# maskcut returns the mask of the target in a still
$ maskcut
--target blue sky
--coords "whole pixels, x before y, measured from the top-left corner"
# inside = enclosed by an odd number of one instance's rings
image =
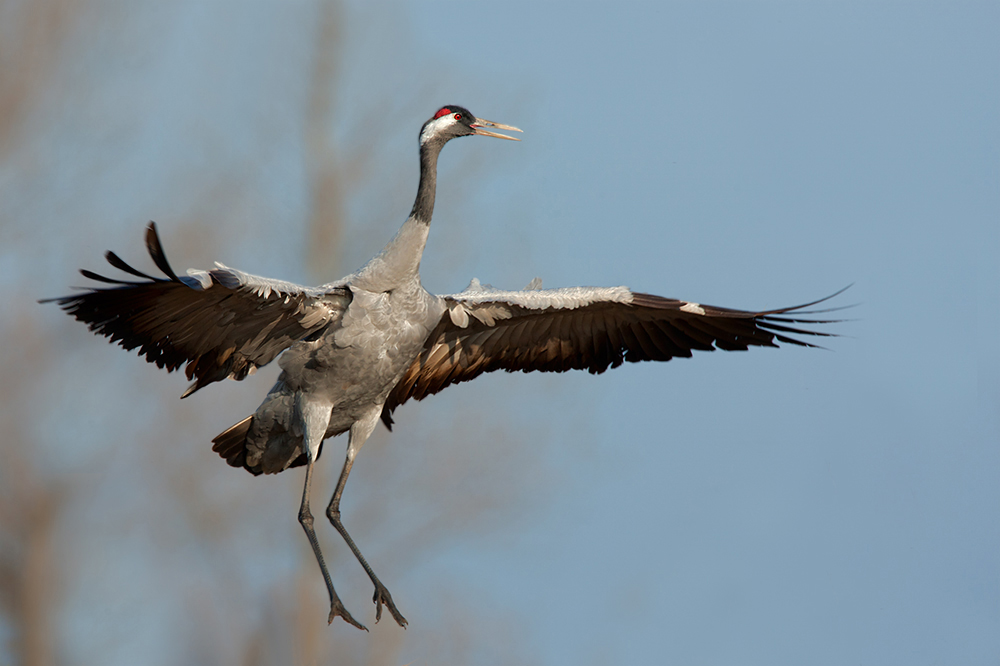
[[[558,463],[574,481],[532,523],[538,534],[511,569],[537,572],[516,589],[540,607],[553,661],[586,662],[595,654],[614,663],[965,663],[995,659],[1000,615],[997,560],[998,357],[991,333],[998,323],[998,68],[993,44],[998,22],[997,6],[905,3],[637,3],[624,5],[539,3],[468,15],[458,5],[413,13],[414,31],[443,61],[456,54],[472,57],[489,93],[510,85],[524,109],[526,189],[534,205],[531,262],[550,284],[613,283],[706,302],[747,307],[796,302],[855,283],[839,301],[859,304],[829,353],[792,350],[701,358],[545,385],[587,406],[566,420],[586,419],[593,449],[566,446]]]
[[[341,155],[370,144],[371,162],[357,168],[335,274],[312,276],[304,266],[307,189],[303,186],[302,71],[309,67],[315,11],[309,3],[141,8],[79,34],[65,80],[84,73],[92,83],[43,108],[29,128],[44,138],[27,151],[40,163],[39,176],[12,165],[0,169],[5,244],[0,275],[26,299],[62,292],[78,265],[95,268],[104,248],[138,258],[141,226],[157,219],[176,269],[219,260],[247,271],[295,281],[327,280],[358,267],[397,229],[416,187],[416,130],[435,108],[448,102],[525,130],[522,142],[454,141],[442,155],[438,207],[423,265],[424,285],[433,292],[461,291],[471,276],[503,288],[520,288],[536,275],[549,287],[628,284],[629,288],[740,309],[776,307],[818,298],[853,283],[837,304],[856,304],[825,351],[799,349],[704,354],[667,364],[642,364],[595,376],[491,376],[397,411],[397,430],[374,437],[360,456],[345,497],[345,522],[352,492],[382,499],[375,514],[396,528],[418,504],[403,487],[382,487],[373,470],[394,465],[398,480],[457,458],[472,472],[452,485],[453,503],[476,502],[478,487],[502,488],[484,521],[414,550],[404,570],[377,570],[412,623],[404,636],[347,637],[348,627],[330,627],[322,640],[385,640],[399,647],[399,663],[438,661],[427,638],[440,636],[448,608],[471,609],[468,622],[495,623],[499,638],[473,628],[462,659],[494,664],[512,643],[523,660],[547,664],[994,664],[1000,654],[1000,9],[993,3],[352,3],[341,13],[335,109],[328,132]],[[142,437],[142,425],[185,385],[90,337],[53,309],[37,316],[59,328],[63,386],[46,395],[68,415],[82,414],[81,433],[67,443],[65,425],[37,425],[40,455],[72,460],[112,438]],[[180,655],[162,628],[134,617],[148,606],[139,592],[110,603],[97,588],[75,587],[61,625],[64,649],[126,662],[138,655]],[[254,407],[269,385],[264,378],[197,396],[203,403],[175,443],[219,467],[219,479],[236,474],[203,443]],[[275,520],[291,542],[276,560],[252,563],[254,584],[266,590],[301,567],[295,476],[259,490],[255,479],[238,479],[272,508],[252,527],[264,542]],[[354,613],[368,616],[368,593],[359,568],[339,569]],[[104,534],[94,547],[119,548],[139,559],[145,534]],[[102,653],[90,630],[122,646],[113,626],[121,614],[137,625],[124,646]],[[230,175],[233,189],[197,180],[200,166]],[[375,531],[361,548],[386,553],[393,537]],[[239,230],[237,239],[213,229],[213,214]],[[198,533],[173,532],[172,548],[193,543]],[[205,242],[182,241],[176,230],[203,230]],[[265,592],[248,592],[248,608],[267,604]],[[73,382],[95,386],[96,395],[74,396]],[[339,468],[339,441],[322,462]],[[125,485],[100,503],[131,496]]]

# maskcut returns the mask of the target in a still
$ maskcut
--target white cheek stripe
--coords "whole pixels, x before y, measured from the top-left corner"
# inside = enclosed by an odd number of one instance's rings
[[[686,302],[680,309],[686,312],[702,315],[706,315],[705,311],[699,304],[690,302]]]
[[[421,145],[431,138],[439,133],[446,128],[457,123],[454,117],[454,113],[449,113],[428,123],[425,128],[420,137],[420,141]]]

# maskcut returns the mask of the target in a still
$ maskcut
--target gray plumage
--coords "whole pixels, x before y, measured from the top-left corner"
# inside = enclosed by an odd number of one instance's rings
[[[278,356],[282,373],[255,413],[214,438],[214,449],[231,464],[261,475],[305,464],[306,478],[299,516],[326,582],[331,601],[330,622],[337,616],[362,629],[336,595],[315,535],[309,501],[312,468],[325,439],[349,431],[346,461],[326,513],[375,584],[376,622],[384,603],[401,627],[407,623],[341,523],[338,505],[354,459],[380,418],[391,427],[393,410],[411,398],[420,400],[449,386],[491,371],[563,371],[576,368],[598,373],[627,361],[661,360],[690,355],[692,350],[739,350],[781,342],[814,346],[794,336],[830,334],[799,327],[828,321],[798,318],[812,304],[759,312],[738,311],[632,292],[627,287],[544,289],[536,278],[524,291],[500,291],[473,281],[463,293],[433,296],[420,284],[419,267],[433,213],[437,159],[443,145],[452,138],[477,134],[512,139],[484,128],[520,129],[476,118],[461,106],[443,107],[422,127],[420,137],[420,182],[412,213],[386,247],[360,270],[336,282],[313,288],[251,275],[222,265],[178,277],[168,263],[153,223],[147,229],[146,242],[152,260],[165,277],[155,277],[137,270],[109,251],[108,263],[139,280],[111,279],[85,270],[84,276],[111,285],[52,300],[100,334],[172,372],[183,366],[192,384],[182,397],[227,377],[240,380]]]

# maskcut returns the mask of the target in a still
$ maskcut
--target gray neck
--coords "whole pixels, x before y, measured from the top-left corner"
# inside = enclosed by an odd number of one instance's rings
[[[419,280],[419,266],[427,239],[435,201],[437,160],[445,141],[430,140],[420,146],[420,177],[417,195],[410,215],[395,236],[357,275],[353,282],[359,286],[375,291],[392,290],[410,280]]]
[[[418,190],[416,198],[408,220],[416,220],[428,226],[432,218],[435,200],[436,188],[436,175],[438,158],[444,142],[432,139],[420,146],[420,173]]]

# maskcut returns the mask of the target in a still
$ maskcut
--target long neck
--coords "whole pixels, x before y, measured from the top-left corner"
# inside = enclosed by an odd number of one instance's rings
[[[391,289],[408,280],[419,279],[419,266],[427,239],[435,201],[437,163],[440,152],[445,142],[432,140],[420,145],[420,175],[417,195],[410,215],[392,240],[358,273],[358,279],[370,289],[385,290]]]
[[[416,221],[425,225],[429,225],[432,218],[435,201],[437,167],[438,157],[445,142],[432,140],[420,145],[420,175],[417,195],[407,223],[411,221]]]

